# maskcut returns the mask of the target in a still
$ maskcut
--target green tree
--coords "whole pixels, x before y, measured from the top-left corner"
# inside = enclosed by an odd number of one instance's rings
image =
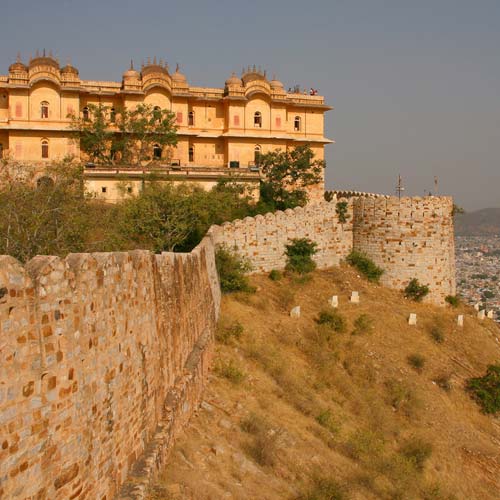
[[[66,162],[48,167],[45,176],[35,181],[34,172],[28,178],[15,180],[16,182],[6,184],[0,183],[0,210],[2,214],[0,221],[0,254],[11,255],[24,262],[39,254],[63,256],[71,252],[79,252],[87,250],[89,237],[93,227],[97,223],[94,214],[95,206],[90,198],[84,195],[82,169]]]
[[[71,121],[71,128],[73,132],[73,138],[79,143],[80,149],[90,157],[94,161],[107,164],[112,162],[114,149],[113,144],[116,134],[110,127],[110,120],[109,115],[110,109],[108,106],[88,104],[88,116],[84,117],[79,117],[75,115],[70,115]]]
[[[283,210],[305,205],[308,200],[307,188],[321,182],[325,164],[323,160],[314,159],[314,154],[309,145],[303,145],[287,151],[278,150],[269,152],[260,156],[260,164],[265,175],[265,179],[261,184],[261,203],[266,205],[271,209]]]
[[[171,111],[146,104],[141,104],[130,110],[124,108],[113,110],[107,106],[88,104],[88,115],[84,117],[70,115],[74,140],[79,141],[80,149],[94,161],[106,164],[113,163],[118,157],[120,161],[139,164],[144,161],[150,161],[155,159],[153,148],[157,146],[159,155],[163,157],[165,148],[177,145],[177,127],[175,123],[175,115]]]
[[[154,159],[153,152],[153,148],[156,144],[162,150],[167,147],[174,146],[177,144],[177,127],[175,124],[175,114],[169,110],[163,109],[146,104],[140,104],[131,110],[125,109],[121,110],[119,119],[117,121],[117,126],[120,133],[120,139],[115,143],[116,150],[120,152],[124,161],[136,162],[137,163]]]

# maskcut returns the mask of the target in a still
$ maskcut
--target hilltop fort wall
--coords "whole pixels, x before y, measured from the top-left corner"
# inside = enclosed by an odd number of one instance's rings
[[[252,263],[254,272],[268,272],[273,269],[283,269],[286,263],[285,246],[291,238],[308,238],[317,243],[318,253],[313,257],[319,268],[337,265],[353,250],[363,252],[385,270],[380,283],[393,288],[404,289],[412,278],[417,278],[421,284],[429,285],[430,291],[426,301],[443,304],[446,295],[455,295],[455,268],[453,222],[452,212],[453,204],[451,197],[400,198],[383,195],[345,191],[331,193],[330,200],[300,208],[250,217],[210,228],[210,234],[216,244],[222,244],[235,249]],[[346,222],[340,223],[337,208],[339,202],[347,202]]]
[[[160,468],[172,446],[176,434],[192,414],[200,400],[209,363],[220,304],[220,294],[214,256],[216,244],[234,247],[251,261],[256,273],[285,268],[285,245],[291,238],[309,238],[319,245],[315,259],[319,267],[337,266],[353,249],[364,252],[385,270],[381,283],[401,290],[412,277],[429,286],[431,302],[443,303],[445,296],[455,293],[452,199],[446,197],[398,198],[365,194],[333,193],[331,201],[213,226],[198,247],[188,254],[135,252],[69,255],[64,259],[45,256],[35,257],[24,267],[11,257],[0,256],[0,497],[18,499],[143,499],[149,478]],[[345,202],[347,222],[339,222],[339,202]]]
[[[208,366],[220,300],[212,242],[207,238],[190,254],[152,254],[146,250],[127,253],[73,254],[64,259],[53,257],[36,257],[23,267],[12,257],[0,256],[0,447],[0,497],[15,499],[111,499],[129,476],[121,491],[125,498],[140,494],[145,485],[133,480],[161,464],[175,434],[188,419],[200,398]]]

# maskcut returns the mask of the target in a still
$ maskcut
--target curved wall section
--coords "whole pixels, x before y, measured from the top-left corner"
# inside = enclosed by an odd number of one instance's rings
[[[378,198],[374,197],[356,197],[353,202],[353,248],[366,254],[385,271],[381,279],[381,283],[392,288],[404,289],[412,278],[417,278],[421,284],[429,285],[430,292],[426,300],[443,305],[446,295],[455,295],[455,266],[453,220],[452,214],[453,202],[451,197],[430,197],[406,197],[399,199],[395,197]]]

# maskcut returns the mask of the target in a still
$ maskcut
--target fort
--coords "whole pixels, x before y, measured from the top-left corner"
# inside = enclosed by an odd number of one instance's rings
[[[385,269],[382,283],[401,290],[412,277],[430,286],[429,302],[440,304],[455,291],[452,198],[446,197],[402,198],[356,193],[331,193],[328,200],[303,207],[213,226],[199,245],[189,254],[162,253],[157,256],[145,251],[98,254],[70,254],[65,259],[38,255],[24,266],[9,256],[0,257],[0,497],[16,499],[143,499],[150,480],[165,462],[176,436],[200,403],[209,366],[220,302],[220,292],[214,257],[217,244],[234,247],[251,261],[256,273],[285,267],[284,244],[291,238],[307,237],[319,244],[315,258],[319,267],[337,266],[353,248],[364,252]],[[345,222],[338,219],[338,202],[346,202]]]

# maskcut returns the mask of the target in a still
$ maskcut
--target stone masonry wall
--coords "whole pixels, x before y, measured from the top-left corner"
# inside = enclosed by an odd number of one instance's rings
[[[417,278],[421,284],[429,285],[430,292],[426,300],[443,305],[446,295],[456,295],[453,218],[452,214],[453,202],[452,197],[404,197],[400,199],[396,197],[354,197],[353,214],[353,248],[366,254],[385,271],[381,279],[381,284],[398,289],[404,289],[412,278]]]
[[[215,271],[213,245],[208,237],[190,254],[152,254],[145,251],[98,254],[73,254],[64,259],[37,256],[24,267],[11,257],[0,256],[0,498],[19,499],[84,499],[139,498],[145,487],[143,475],[159,467],[167,454],[175,434],[191,414],[203,388],[220,302],[218,279]]]
[[[334,199],[330,202],[323,201],[319,203],[287,210],[235,221],[218,226],[214,226],[208,231],[216,244],[224,244],[232,249],[236,248],[239,253],[249,259],[253,266],[254,272],[268,272],[273,269],[283,269],[286,263],[285,246],[291,238],[308,238],[318,244],[318,253],[313,257],[319,268],[335,266],[348,255],[352,248],[352,201],[348,202],[347,223],[339,223],[336,211],[336,201],[347,201]]]

